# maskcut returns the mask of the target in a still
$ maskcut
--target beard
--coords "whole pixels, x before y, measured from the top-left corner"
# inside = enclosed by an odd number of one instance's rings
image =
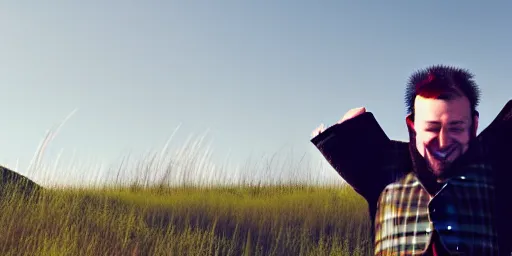
[[[434,143],[431,143],[424,145],[424,158],[429,168],[437,178],[445,175],[448,171],[454,162],[458,157],[462,155],[463,151],[463,147],[461,143],[455,142],[450,145],[446,147],[442,148],[437,147]]]

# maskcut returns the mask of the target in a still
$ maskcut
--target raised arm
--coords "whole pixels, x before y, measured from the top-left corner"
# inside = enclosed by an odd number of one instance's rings
[[[512,202],[510,195],[511,194],[512,164],[512,100],[509,100],[508,102],[496,117],[478,136],[480,141],[483,142],[490,151],[490,155],[494,162],[497,173],[496,182],[497,180],[496,193],[501,199],[497,213],[499,222],[498,231],[500,243],[506,245],[508,248],[499,249],[505,252],[510,252],[512,248],[510,244],[512,237],[511,229],[512,231],[512,222],[509,221],[512,214],[512,209],[510,206]]]
[[[509,100],[504,107],[496,117],[478,136],[484,141],[488,144],[491,150],[495,156],[500,162],[504,162],[509,163],[510,168],[512,168],[512,163],[510,160],[512,157],[512,100]]]
[[[349,185],[351,185],[355,191],[370,201],[376,200],[376,199],[384,187],[391,182],[397,173],[406,169],[410,164],[410,158],[408,150],[408,144],[404,142],[390,140],[384,132],[376,120],[371,112],[365,112],[355,117],[330,127],[312,139],[311,141],[331,165]]]

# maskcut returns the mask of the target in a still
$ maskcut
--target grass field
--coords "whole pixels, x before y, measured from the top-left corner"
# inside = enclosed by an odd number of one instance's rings
[[[366,202],[349,187],[340,185],[316,185],[313,178],[307,177],[308,184],[291,181],[287,183],[275,178],[265,183],[260,177],[281,177],[310,172],[320,172],[317,166],[308,164],[302,157],[298,162],[273,156],[269,159],[249,164],[243,168],[248,176],[236,176],[235,184],[231,184],[233,173],[229,167],[221,168],[210,163],[211,150],[203,145],[204,136],[194,141],[189,141],[174,153],[169,150],[170,139],[160,151],[142,157],[142,161],[136,162],[133,168],[135,175],[129,173],[130,168],[125,165],[120,166],[114,183],[78,186],[48,186],[34,197],[5,187],[0,187],[0,255],[201,255],[370,255],[372,249]],[[40,162],[50,141],[56,134],[50,130],[35,155],[33,174],[41,181],[51,173],[62,175],[66,173],[66,168],[52,170],[44,166],[59,166],[51,163],[45,165]]]
[[[369,225],[365,202],[349,188],[335,187],[282,186],[195,188],[145,188],[61,189],[46,190],[35,199],[27,199],[15,193],[1,200],[0,231],[0,255],[370,255]]]

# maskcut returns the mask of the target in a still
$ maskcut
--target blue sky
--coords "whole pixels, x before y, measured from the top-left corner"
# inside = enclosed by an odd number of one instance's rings
[[[62,149],[62,159],[73,163],[116,162],[130,151],[135,158],[148,150],[162,148],[175,129],[179,128],[171,144],[179,148],[189,136],[196,137],[207,130],[214,161],[228,157],[233,164],[279,152],[290,152],[299,157],[304,154],[318,162],[323,160],[310,142],[310,132],[320,123],[333,124],[350,108],[364,106],[375,115],[387,134],[394,139],[407,139],[403,95],[406,80],[413,71],[434,64],[458,65],[472,71],[482,90],[481,127],[485,127],[512,96],[509,76],[512,69],[511,2],[493,3],[447,1],[398,1],[391,2],[329,1],[315,4],[309,1],[128,1],[61,1],[45,2],[12,1],[0,3],[0,88],[2,95],[0,110],[3,121],[0,137],[0,162],[42,183],[42,173],[27,172],[27,167],[46,131],[78,108],[46,150],[45,161],[53,162]],[[57,169],[53,177],[83,175],[96,167],[74,169]],[[337,179],[330,172],[327,179]]]

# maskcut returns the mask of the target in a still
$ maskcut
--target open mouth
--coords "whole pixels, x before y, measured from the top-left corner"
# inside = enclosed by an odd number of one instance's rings
[[[428,149],[432,156],[437,160],[442,161],[446,161],[456,149],[456,145],[452,145],[448,147],[441,150],[435,150],[430,148]]]

